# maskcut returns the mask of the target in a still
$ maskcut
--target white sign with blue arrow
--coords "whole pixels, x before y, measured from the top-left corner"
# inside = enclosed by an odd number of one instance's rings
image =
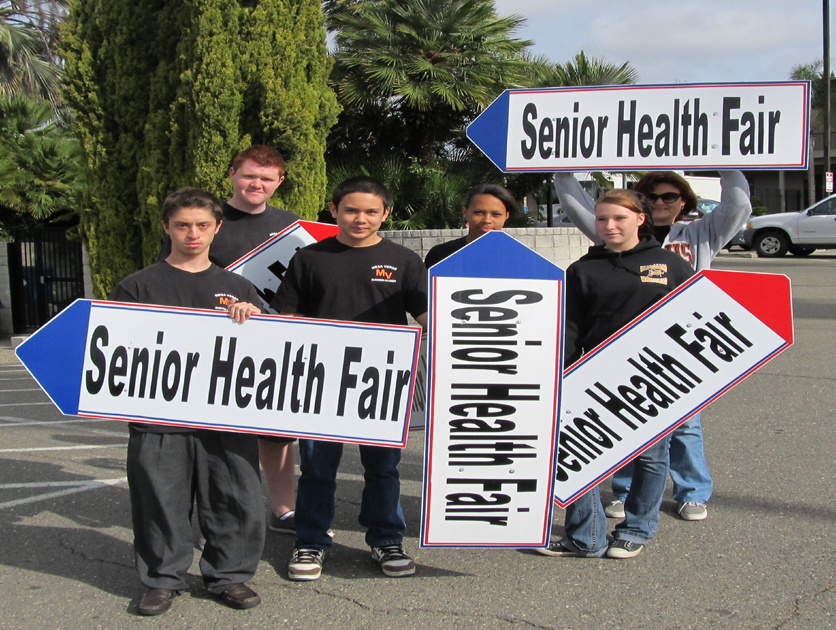
[[[96,301],[77,300],[17,348],[16,354],[64,415],[102,417],[133,421],[398,447],[405,445],[421,328],[256,315],[243,324],[234,323],[225,312]]]
[[[556,450],[555,444],[562,358],[563,270],[502,232],[489,232],[430,269],[429,391],[426,458],[421,546],[541,547],[549,543]]]
[[[743,169],[807,169],[811,83],[805,81],[773,83],[638,85],[507,90],[467,127],[467,135],[503,172],[646,170],[686,169],[690,170]]]

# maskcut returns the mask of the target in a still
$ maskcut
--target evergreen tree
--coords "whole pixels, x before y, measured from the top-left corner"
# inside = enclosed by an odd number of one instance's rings
[[[81,226],[88,244],[96,292],[104,296],[123,276],[156,259],[162,238],[158,209],[166,194],[185,185],[199,186],[223,197],[230,194],[227,172],[232,156],[253,143],[269,144],[282,152],[288,163],[287,181],[279,188],[275,203],[306,217],[316,217],[325,192],[324,148],[326,138],[338,112],[335,96],[326,83],[330,67],[325,48],[325,34],[319,2],[304,0],[74,0],[64,38],[70,84],[65,98],[76,115],[77,131],[84,147],[88,166],[89,192]]]

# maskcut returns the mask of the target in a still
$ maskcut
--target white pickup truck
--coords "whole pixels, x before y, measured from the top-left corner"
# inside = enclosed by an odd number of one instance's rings
[[[788,252],[800,256],[808,255],[817,249],[836,249],[836,195],[832,195],[803,211],[773,214],[750,218],[743,235],[746,246],[754,247],[759,257],[782,257]]]

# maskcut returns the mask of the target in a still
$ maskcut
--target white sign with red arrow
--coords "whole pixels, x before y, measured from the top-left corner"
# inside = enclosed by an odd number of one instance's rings
[[[229,271],[243,276],[253,284],[262,300],[262,306],[266,313],[279,314],[269,306],[271,301],[280,284],[291,258],[301,248],[337,234],[340,229],[335,225],[304,221],[298,221],[227,267]]]
[[[612,473],[792,344],[793,334],[790,282],[785,276],[721,271],[703,271],[575,363],[564,374],[554,501],[563,507],[569,504]]]

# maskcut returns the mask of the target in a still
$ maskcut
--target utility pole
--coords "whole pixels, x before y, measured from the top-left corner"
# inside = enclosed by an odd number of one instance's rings
[[[825,82],[825,114],[823,139],[824,163],[824,170],[825,174],[831,172],[831,157],[830,153],[831,137],[831,82],[830,59],[830,23],[829,0],[823,0],[823,71]],[[826,175],[823,179],[823,185],[825,185]]]

